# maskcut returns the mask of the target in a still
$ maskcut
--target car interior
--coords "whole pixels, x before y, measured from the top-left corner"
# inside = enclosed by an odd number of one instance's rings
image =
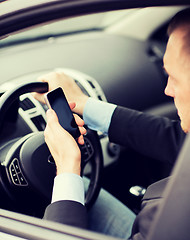
[[[157,6],[151,7],[122,9],[82,15],[51,21],[16,32],[0,40],[0,130],[0,189],[1,197],[0,208],[5,209],[2,214],[7,214],[7,221],[12,219],[6,210],[41,218],[45,208],[51,200],[51,193],[55,171],[55,166],[47,161],[46,157],[50,155],[48,150],[43,140],[43,134],[46,124],[46,114],[47,106],[37,101],[30,92],[36,91],[47,92],[47,86],[38,82],[38,77],[52,71],[63,72],[72,77],[85,94],[94,98],[141,111],[174,119],[178,118],[175,107],[171,98],[165,96],[164,91],[168,75],[164,72],[162,60],[167,42],[167,26],[172,16],[186,6]],[[153,159],[146,157],[132,149],[110,142],[107,136],[101,132],[94,132],[89,129],[86,139],[85,148],[81,150],[84,158],[85,166],[83,174],[95,181],[97,185],[87,193],[86,202],[89,207],[93,204],[101,186],[129,207],[134,213],[139,213],[141,199],[149,185],[171,173],[173,166],[164,164],[158,159]],[[85,236],[85,232],[79,230],[80,239],[102,239],[98,234]],[[56,231],[61,231],[59,224],[55,224]],[[58,232],[54,239],[62,239]],[[66,230],[72,232],[73,227],[67,227]],[[101,173],[101,182],[96,180]],[[42,164],[46,168],[41,174]],[[41,157],[43,159],[40,163],[36,159]],[[19,214],[14,216],[19,221]],[[27,154],[32,150],[31,157]]]

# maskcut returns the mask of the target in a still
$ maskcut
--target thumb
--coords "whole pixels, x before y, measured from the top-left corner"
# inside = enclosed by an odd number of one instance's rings
[[[47,121],[48,124],[55,123],[57,122],[58,124],[58,118],[54,110],[53,109],[49,109],[46,111]]]

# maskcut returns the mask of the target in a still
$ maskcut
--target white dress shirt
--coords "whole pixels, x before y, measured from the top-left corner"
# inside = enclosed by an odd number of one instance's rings
[[[64,200],[69,200],[76,201],[84,205],[85,204],[84,193],[84,186],[82,178],[78,175],[70,173],[64,173],[57,175],[54,180],[54,183],[52,197],[52,203],[57,201]],[[105,102],[100,101],[93,98],[89,98],[85,106],[83,115],[83,119],[86,125],[91,129],[100,131],[107,135],[108,131],[112,115],[116,107],[116,105]]]

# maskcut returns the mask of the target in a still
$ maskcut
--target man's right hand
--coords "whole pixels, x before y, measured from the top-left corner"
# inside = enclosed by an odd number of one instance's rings
[[[61,72],[52,72],[45,75],[40,76],[38,79],[38,81],[47,82],[49,86],[49,91],[50,91],[58,87],[61,87],[63,90],[68,101],[69,102],[74,102],[76,103],[76,107],[74,109],[75,112],[80,115],[83,115],[84,108],[86,103],[88,99],[88,96],[87,96],[83,93],[79,87],[72,78],[68,76]],[[33,93],[33,95],[37,100],[42,102],[45,103],[44,100],[44,94],[38,93]]]
[[[47,117],[47,123],[46,127],[44,131],[45,142],[46,142],[51,153],[55,161],[56,166],[57,170],[57,175],[65,172],[72,173],[79,175],[80,175],[81,169],[81,153],[75,139],[63,128],[60,125],[56,114],[52,109],[48,109],[46,113]],[[82,126],[84,126],[84,122],[79,116],[75,115],[75,119],[78,126],[81,134],[77,141],[78,141],[78,143],[83,145],[84,143],[83,135],[86,133],[86,129]]]

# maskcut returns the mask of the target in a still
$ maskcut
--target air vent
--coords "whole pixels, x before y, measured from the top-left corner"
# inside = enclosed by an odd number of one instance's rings
[[[30,109],[35,108],[35,106],[31,101],[29,98],[25,98],[24,100],[20,101],[20,107],[25,111]]]
[[[89,80],[87,80],[89,84],[90,84],[92,88],[95,88],[94,84]]]
[[[102,101],[103,101],[102,97],[99,95],[98,94],[98,99]]]
[[[89,94],[81,83],[77,80],[75,80],[75,81],[82,91],[82,92],[88,96],[91,96]]]
[[[46,123],[43,117],[41,116],[43,115],[39,115],[30,119],[32,120],[32,121],[36,127],[39,131],[43,131],[45,129]]]

